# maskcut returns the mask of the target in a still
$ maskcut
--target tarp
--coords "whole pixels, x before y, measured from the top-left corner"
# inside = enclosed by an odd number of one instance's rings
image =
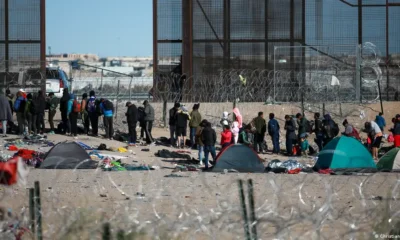
[[[74,142],[63,142],[65,143],[60,143],[55,146],[45,155],[44,160],[40,167],[44,169],[93,169],[97,168],[98,162],[92,160],[88,154],[81,146]]]
[[[235,145],[231,145],[224,149],[224,151],[217,157],[215,165],[212,170],[214,172],[221,172],[225,170],[235,169],[239,172],[265,172],[265,167],[256,152],[252,149],[244,145],[240,144]]]
[[[314,169],[318,170],[323,169],[331,169],[336,170],[340,169],[347,170],[353,170],[374,169],[376,172],[376,166],[373,160],[371,155],[365,146],[355,139],[351,137],[342,136],[334,139],[326,145],[318,155],[318,159],[314,167]]]
[[[400,147],[392,149],[388,152],[383,156],[382,156],[377,164],[377,166],[378,170],[383,171],[390,171],[394,170],[399,171],[400,169]]]

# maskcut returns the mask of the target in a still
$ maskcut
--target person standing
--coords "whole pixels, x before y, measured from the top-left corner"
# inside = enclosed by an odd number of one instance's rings
[[[82,96],[81,105],[81,109],[80,111],[84,127],[84,134],[88,135],[87,134],[89,133],[90,125],[90,121],[89,116],[87,110],[88,94],[86,93],[85,92]]]
[[[259,112],[257,117],[253,119],[253,122],[256,130],[254,138],[255,146],[255,150],[256,150],[258,154],[263,153],[264,153],[263,142],[264,144],[264,138],[266,131],[266,121],[264,118],[263,112]]]
[[[127,102],[126,104],[127,110],[126,114],[128,127],[129,133],[129,146],[136,146],[137,136],[136,128],[138,119],[138,111],[136,105],[132,104],[131,102]]]
[[[383,114],[381,111],[376,117],[375,121],[380,128],[383,133],[385,126],[386,128],[386,122],[383,116]]]
[[[296,134],[295,132],[296,128],[296,124],[292,117],[288,115],[286,115],[285,118],[285,124],[284,128],[286,131],[286,147],[287,155],[289,156],[293,156],[293,142],[296,141]]]
[[[89,94],[90,97],[87,103],[86,109],[88,113],[89,120],[92,127],[92,135],[94,136],[98,136],[98,124],[99,114],[100,114],[98,110],[99,103],[98,102],[95,95],[95,91],[91,90]]]
[[[243,127],[243,118],[238,108],[234,108],[233,110],[234,116],[234,121],[238,122],[239,126],[238,124],[239,129],[242,129]]]
[[[177,117],[177,113],[180,107],[180,103],[175,103],[173,109],[172,107],[169,111],[169,122],[170,138],[170,142],[171,146],[175,146],[176,144],[177,138],[176,127]]]
[[[184,147],[186,144],[187,129],[188,123],[191,119],[190,115],[187,110],[185,106],[181,106],[177,113],[176,129],[177,139],[178,139],[177,144],[178,149],[179,147],[184,148]],[[183,140],[183,144],[181,144],[182,142]]]
[[[229,125],[224,125],[224,129],[222,133],[221,131],[221,140],[220,144],[222,149],[220,150],[222,151],[231,144],[232,140],[232,133]]]
[[[146,141],[149,145],[150,144],[154,142],[154,140],[151,133],[155,116],[153,107],[149,104],[148,100],[145,100],[143,104],[144,106],[144,111],[145,115],[144,117],[145,125]]]
[[[44,134],[45,130],[45,124],[44,119],[46,104],[46,100],[44,95],[42,91],[40,90],[39,89],[37,97],[33,100],[35,102],[36,116],[36,129],[38,133],[43,134]]]
[[[55,93],[49,93],[49,118],[50,130],[50,134],[54,134],[55,130],[54,123],[54,119],[59,102],[59,99],[53,94]]]
[[[322,122],[320,118],[320,113],[315,113],[314,116],[314,127],[313,131],[315,134],[316,135],[315,142],[317,145],[320,153],[322,151],[323,147],[323,141],[324,137],[323,130],[323,126]]]
[[[14,109],[16,113],[17,117],[18,127],[19,131],[19,135],[23,135],[25,130],[26,121],[25,114],[25,107],[26,103],[25,92],[23,89],[20,89],[17,94],[17,98],[14,104]]]
[[[113,139],[113,133],[114,135],[113,128],[113,117],[114,107],[112,102],[106,99],[100,99],[100,106],[101,112],[103,116],[103,120],[105,131],[105,138],[111,140]]]
[[[280,136],[280,127],[278,122],[275,118],[275,117],[274,113],[270,113],[269,116],[268,128],[268,132],[271,137],[271,138],[273,145],[273,153],[278,154],[280,153],[280,146],[279,142]]]
[[[27,96],[27,99],[25,107],[25,116],[28,128],[28,135],[33,133],[34,134],[36,135],[37,133],[36,122],[37,118],[36,113],[36,105],[35,107],[36,101],[33,101],[33,97],[31,93],[30,92]]]
[[[334,122],[329,114],[325,114],[327,115],[324,115],[324,120],[322,121],[323,129],[323,147],[324,147],[336,136],[335,131],[335,122]]]
[[[202,132],[202,140],[204,145],[205,163],[205,170],[208,170],[209,166],[209,153],[210,155],[210,152],[215,163],[216,159],[216,151],[215,147],[216,141],[217,140],[216,133],[214,129],[212,129],[212,126],[210,122],[208,122],[204,125],[206,125]]]
[[[12,115],[13,115],[14,111],[13,106],[13,99],[14,97],[12,93],[11,95],[11,92],[8,88],[6,91],[6,95],[8,102],[9,103]]]
[[[144,117],[145,119],[144,107],[140,106],[139,108],[138,106],[138,118],[140,129],[140,139],[142,139],[143,141],[145,134],[145,126],[146,128]]]
[[[365,127],[365,131],[367,132],[371,139],[372,155],[375,161],[379,160],[378,159],[378,150],[380,147],[383,135],[382,131],[376,122],[372,121],[368,122],[367,121],[364,125]]]
[[[203,130],[206,126],[207,120],[203,119],[201,123],[197,129],[196,134],[196,139],[198,150],[198,157],[200,162],[200,166],[201,165],[205,164],[203,162],[204,148],[204,144],[202,140],[202,132]]]
[[[64,88],[62,97],[60,100],[60,110],[61,114],[62,126],[63,129],[62,134],[63,134],[69,133],[69,129],[68,110],[68,102],[70,99],[68,88]]]
[[[71,135],[76,137],[78,132],[77,121],[79,112],[80,112],[81,107],[76,98],[74,94],[70,94],[70,99],[68,102],[68,107],[67,112],[69,120],[69,128]]]
[[[200,124],[202,120],[202,117],[199,111],[200,103],[196,103],[198,104],[194,104],[192,111],[190,114],[190,120],[189,124],[190,130],[190,138],[191,146],[192,148],[196,148],[196,144],[195,140],[196,130],[197,128]]]
[[[298,126],[298,135],[300,141],[300,136],[305,133],[307,132],[308,122],[307,120],[302,114],[298,113],[297,115],[296,113],[296,117]]]
[[[0,121],[2,124],[3,137],[7,137],[7,125],[9,121],[12,121],[12,114],[11,107],[10,107],[8,99],[2,94],[4,93],[0,91]]]

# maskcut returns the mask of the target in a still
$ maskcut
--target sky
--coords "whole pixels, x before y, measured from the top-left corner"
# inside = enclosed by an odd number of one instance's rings
[[[101,57],[112,56],[151,56],[153,51],[152,44],[153,39],[152,2],[151,0],[72,0],[64,1],[56,0],[48,0],[46,3],[46,42],[47,47],[51,46],[51,54],[74,53],[88,53],[97,54]]]

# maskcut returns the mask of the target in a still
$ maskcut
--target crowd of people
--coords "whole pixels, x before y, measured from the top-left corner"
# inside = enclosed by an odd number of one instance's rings
[[[78,134],[78,119],[81,118],[83,125],[83,133],[92,136],[99,136],[99,119],[102,115],[106,139],[112,139],[114,135],[113,122],[115,111],[113,104],[110,100],[96,97],[95,91],[91,91],[82,95],[81,101],[78,101],[76,96],[65,89],[61,98],[57,98],[53,93],[49,93],[47,97],[41,90],[34,94],[27,93],[21,88],[14,97],[8,89],[4,97],[0,92],[0,120],[2,124],[3,136],[7,136],[7,132],[11,132],[13,128],[17,134],[22,136],[44,134],[45,132],[45,113],[48,109],[49,134],[53,134],[57,133],[76,137]],[[154,142],[151,132],[154,119],[154,110],[147,100],[142,107],[136,108],[136,106],[129,102],[127,104],[128,110],[126,114],[128,118],[128,125],[131,138],[130,141],[131,146],[136,144],[136,126],[139,121],[141,129],[141,139],[146,133],[146,140],[148,144]],[[61,121],[56,128],[53,121],[58,109],[61,114]],[[14,124],[13,119],[14,113],[18,124]]]
[[[15,129],[20,135],[41,134],[45,133],[45,111],[48,110],[48,119],[50,127],[50,134],[58,133],[77,137],[78,131],[77,123],[80,116],[84,127],[83,133],[94,136],[99,136],[99,117],[103,115],[103,120],[106,139],[112,139],[114,134],[113,126],[114,110],[113,103],[106,99],[96,97],[95,91],[91,91],[82,95],[82,99],[78,102],[77,97],[64,88],[63,96],[59,100],[52,92],[46,96],[41,90],[35,94],[27,93],[21,88],[14,97],[8,89],[5,96],[0,96],[0,120],[2,124],[3,135],[6,136],[8,126]],[[280,144],[280,132],[285,132],[286,156],[300,155],[306,155],[317,151],[310,146],[308,139],[311,134],[315,134],[315,143],[320,151],[339,134],[339,127],[329,114],[325,114],[322,119],[320,113],[315,113],[313,120],[309,121],[303,114],[299,113],[294,116],[290,115],[285,116],[283,130],[272,112],[268,116],[268,122],[264,117],[264,113],[260,112],[247,124],[243,123],[243,118],[238,108],[234,108],[231,113],[223,112],[220,122],[222,127],[220,144],[224,149],[231,144],[241,143],[252,148],[259,154],[264,153],[269,149],[264,138],[269,134],[272,144],[271,152],[275,154],[281,153]],[[170,145],[181,149],[186,145],[188,129],[190,147],[198,150],[200,162],[204,159],[204,164],[207,169],[209,153],[215,160],[216,133],[210,122],[203,118],[199,110],[200,104],[194,104],[192,111],[188,111],[187,107],[176,102],[174,106],[169,112]],[[148,145],[154,143],[152,131],[155,114],[153,108],[148,101],[144,101],[143,106],[138,107],[130,101],[126,103],[127,110],[126,114],[129,133],[129,146],[136,146],[137,136],[136,128],[139,123],[140,129],[140,138],[145,139]],[[374,158],[378,158],[378,150],[381,144],[386,124],[383,113],[379,113],[374,121],[365,122],[363,131],[369,136],[364,143],[371,151]],[[393,127],[388,130],[396,148],[400,146],[400,113],[392,119]],[[356,128],[345,119],[342,124],[345,130],[342,135],[354,138],[361,141],[360,135]],[[54,119],[58,108],[61,113],[61,121],[55,129]],[[17,127],[12,120],[15,113],[17,121]]]

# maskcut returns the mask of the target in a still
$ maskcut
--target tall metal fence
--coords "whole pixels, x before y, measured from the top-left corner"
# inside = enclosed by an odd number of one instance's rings
[[[226,101],[230,99],[239,98],[245,101],[265,101],[269,98],[278,101],[293,102],[302,101],[318,101],[333,89],[330,83],[333,74],[341,83],[340,92],[330,93],[326,101],[372,101],[380,97],[384,100],[397,100],[400,87],[399,73],[400,55],[400,0],[340,0],[334,1],[312,0],[257,0],[253,1],[237,0],[154,0],[155,6],[154,65],[156,86],[164,86],[167,77],[173,83],[171,88],[176,89],[176,78],[185,83],[183,94],[188,100],[211,101]],[[375,54],[380,60],[380,81],[368,81],[377,74],[368,66],[362,66],[362,58]],[[368,42],[375,44],[375,53],[368,53],[368,49],[359,47]],[[241,77],[247,79],[247,85],[240,84]],[[381,94],[377,94],[377,83],[380,83]],[[171,92],[172,98],[176,97],[177,93]]]

